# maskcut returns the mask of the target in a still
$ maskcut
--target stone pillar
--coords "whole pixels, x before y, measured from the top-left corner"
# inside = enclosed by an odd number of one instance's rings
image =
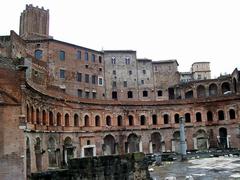
[[[187,147],[186,145],[185,136],[184,125],[185,119],[184,117],[180,117],[180,152],[182,156],[182,160],[186,160],[186,151]]]

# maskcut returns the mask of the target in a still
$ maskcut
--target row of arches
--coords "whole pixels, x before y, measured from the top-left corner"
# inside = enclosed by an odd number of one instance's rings
[[[35,124],[47,125],[52,126],[63,126],[67,127],[71,126],[76,127],[88,127],[93,126],[97,127],[106,126],[130,126],[139,125],[143,126],[148,125],[152,125],[167,124],[174,123],[178,124],[181,116],[185,118],[185,123],[198,122],[207,121],[222,120],[231,119],[236,119],[236,112],[234,108],[230,108],[226,114],[223,110],[218,110],[217,112],[207,111],[206,115],[203,116],[201,112],[196,112],[194,118],[191,117],[191,113],[186,113],[182,115],[178,113],[174,113],[174,121],[171,121],[171,117],[169,113],[164,113],[162,117],[162,122],[159,122],[159,118],[156,114],[152,114],[152,117],[147,116],[146,114],[141,114],[138,118],[137,122],[134,115],[129,115],[126,117],[121,115],[117,115],[115,123],[113,119],[112,120],[112,116],[108,115],[105,118],[105,122],[101,120],[101,115],[95,115],[95,117],[90,118],[91,115],[85,114],[82,121],[80,117],[76,112],[73,116],[73,123],[68,112],[64,116],[58,111],[55,118],[52,111],[47,112],[44,110],[40,111],[39,109],[34,110],[32,105],[30,109],[27,104],[27,122]]]

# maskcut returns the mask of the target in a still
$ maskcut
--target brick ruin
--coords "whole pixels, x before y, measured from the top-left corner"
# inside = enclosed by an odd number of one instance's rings
[[[240,72],[235,68],[231,74],[213,79],[209,78],[210,74],[208,63],[197,63],[194,67],[202,65],[207,67],[195,74],[193,80],[181,82],[181,73],[177,71],[178,62],[174,60],[154,61],[147,59],[137,59],[136,52],[131,50],[105,51],[98,51],[53,39],[49,34],[49,11],[28,4],[21,16],[20,35],[11,30],[9,36],[0,36],[0,162],[0,179],[26,179],[32,173],[65,167],[71,158],[131,153],[132,152],[154,153],[163,152],[179,152],[179,118],[185,117],[187,150],[205,150],[211,148],[240,148],[240,130],[239,126],[240,118]]]

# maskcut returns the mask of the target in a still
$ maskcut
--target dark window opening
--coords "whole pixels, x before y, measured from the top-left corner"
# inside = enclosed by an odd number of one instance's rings
[[[174,119],[175,119],[175,123],[179,123],[179,114],[175,114]]]
[[[60,51],[59,54],[59,59],[61,60],[65,60],[65,52],[64,51]]]
[[[201,122],[202,120],[201,114],[202,113],[198,112],[196,114],[196,122]]]
[[[143,97],[148,97],[148,91],[143,91]]]
[[[157,115],[152,115],[152,123],[153,125],[157,125]]]
[[[158,96],[162,96],[162,91],[160,90],[158,90],[157,94],[158,92]]]
[[[146,117],[143,115],[141,115],[140,120],[140,124],[142,125],[146,125]]]
[[[186,123],[190,123],[191,121],[191,117],[190,113],[186,113],[185,116],[185,121]]]
[[[236,118],[235,115],[235,110],[231,109],[230,109],[229,113],[230,119],[235,119]]]
[[[117,93],[118,92],[114,91],[112,93],[112,99],[117,99]]]
[[[111,118],[112,117],[108,116],[106,118],[106,124],[107,126],[111,126]]]
[[[128,116],[129,126],[133,126],[134,124],[133,120],[133,116],[131,115]]]
[[[132,91],[128,91],[128,98],[133,98],[133,92]]]
[[[122,116],[119,115],[117,118],[117,122],[118,126],[122,126]]]
[[[166,114],[164,116],[164,124],[168,124],[169,122],[169,116],[170,115]]]
[[[213,113],[210,111],[208,111],[207,114],[207,121],[213,121]]]
[[[225,118],[224,117],[224,113],[221,109],[219,112],[218,110],[218,120],[224,120]]]

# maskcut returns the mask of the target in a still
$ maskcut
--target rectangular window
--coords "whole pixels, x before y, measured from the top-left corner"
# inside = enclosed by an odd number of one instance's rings
[[[96,92],[92,92],[92,98],[95,99],[96,99]]]
[[[124,81],[124,87],[127,87],[127,81]]]
[[[61,69],[60,70],[60,78],[64,79],[65,77],[65,70]]]
[[[110,59],[112,60],[112,64],[116,64],[116,59],[117,58],[113,57]]]
[[[131,58],[127,57],[125,59],[125,64],[130,64],[130,59]]]
[[[79,60],[81,60],[81,51],[77,51],[76,58]]]
[[[99,86],[103,86],[103,78],[102,77],[98,77],[98,84]]]
[[[129,75],[132,75],[132,71],[130,69],[129,71]]]
[[[77,90],[78,96],[78,97],[82,97],[83,91],[80,89]]]
[[[82,73],[78,73],[77,71],[77,81],[81,82],[82,80]]]
[[[148,97],[148,91],[143,91],[143,97]]]
[[[144,84],[144,80],[141,80],[141,84]]]
[[[85,82],[88,83],[89,83],[89,75],[87,74],[85,74]]]
[[[90,97],[90,93],[87,91],[85,91],[85,98],[89,98]]]
[[[60,51],[59,54],[59,59],[61,60],[65,60],[65,52],[64,51]]]
[[[88,61],[88,53],[89,52],[85,51],[85,61]]]
[[[159,70],[158,69],[157,66],[154,66],[155,71]]]
[[[117,87],[116,81],[113,81],[113,87]]]
[[[116,70],[113,70],[113,75],[116,75]]]
[[[102,56],[99,56],[99,63],[102,63]]]
[[[143,74],[146,74],[146,70],[143,70]]]
[[[96,75],[92,75],[92,84],[96,84]]]
[[[92,59],[91,57],[92,62],[95,62],[95,54],[92,54]]]

